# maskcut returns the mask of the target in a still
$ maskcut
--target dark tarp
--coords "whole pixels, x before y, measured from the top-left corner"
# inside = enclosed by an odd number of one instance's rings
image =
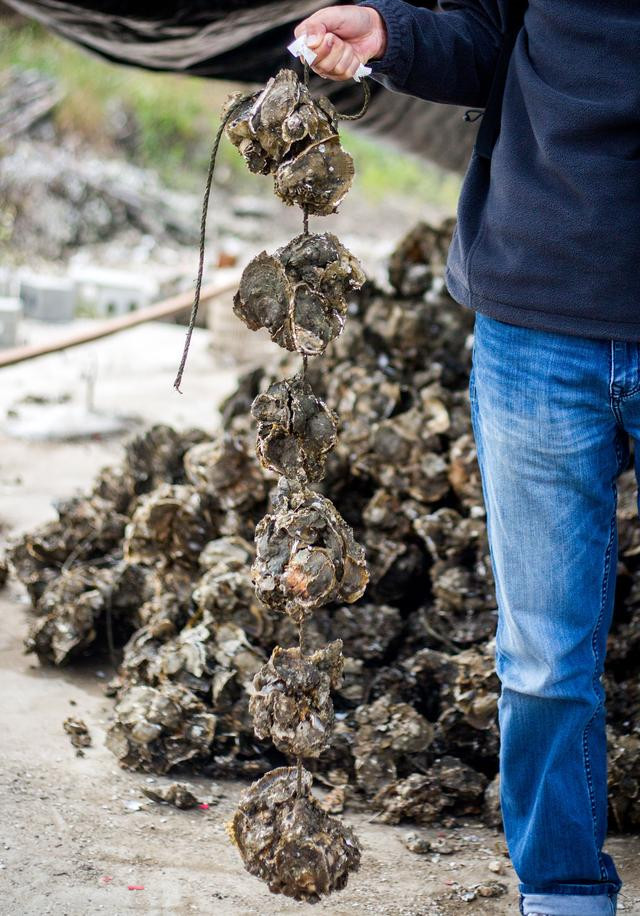
[[[154,70],[185,72],[198,76],[261,84],[283,65],[292,66],[292,59],[286,50],[295,24],[314,11],[329,4],[313,0],[274,0],[262,3],[226,0],[222,3],[209,0],[188,0],[174,3],[102,2],[69,3],[52,0],[3,0],[6,4],[25,16],[35,19],[64,37],[112,61]],[[462,118],[462,110],[428,103],[390,92],[373,82],[371,106],[367,115],[358,125],[451,170],[464,171],[475,132]],[[340,110],[356,110],[361,104],[361,89],[354,83],[335,83],[314,77],[315,84],[328,94]],[[436,6],[427,0],[423,6]]]

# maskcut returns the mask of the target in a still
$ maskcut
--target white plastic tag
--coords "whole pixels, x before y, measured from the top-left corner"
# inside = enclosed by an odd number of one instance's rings
[[[307,64],[312,65],[317,55],[313,50],[308,47],[305,36],[303,35],[296,39],[290,44],[288,45],[288,49],[293,56],[297,57],[301,57],[305,60]]]
[[[313,50],[309,48],[306,42],[306,37],[303,35],[296,39],[288,45],[288,49],[293,56],[297,57],[301,57],[305,60],[307,64],[311,66],[315,60],[317,55]],[[357,83],[364,77],[368,76],[372,72],[370,67],[360,63],[358,69],[354,75],[354,79]]]

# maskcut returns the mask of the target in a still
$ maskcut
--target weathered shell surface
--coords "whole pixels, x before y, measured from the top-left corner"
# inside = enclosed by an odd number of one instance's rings
[[[294,147],[300,149],[310,142],[333,134],[335,113],[327,100],[315,101],[292,69],[283,69],[274,77],[269,80],[262,91],[244,104],[228,123],[226,129],[227,136],[243,155],[251,171],[265,173],[273,171]],[[239,95],[231,95],[223,110],[223,117],[238,100]]]
[[[302,793],[297,795],[297,769],[284,767],[271,771],[250,787],[242,796],[230,827],[230,831],[248,871],[265,881],[273,893],[280,893],[298,900],[313,903],[330,893],[345,887],[350,873],[358,870],[360,862],[359,844],[353,830],[325,812],[311,793],[312,776],[307,770],[302,771]]]
[[[389,264],[389,279],[395,290],[403,296],[421,296],[432,286],[434,262],[441,264],[445,261],[455,223],[451,220],[447,220],[438,226],[433,226],[425,222],[420,222],[413,227],[400,242],[392,254]]]
[[[250,700],[249,709],[253,717],[255,733],[261,738],[270,738],[279,750],[287,754],[304,757],[318,757],[328,744],[334,719],[333,704],[329,693],[340,685],[343,661],[341,652],[342,642],[338,640],[308,656],[301,656],[299,648],[275,648],[268,663],[256,675],[253,682],[254,691]]]
[[[357,730],[354,749],[356,779],[367,792],[373,791],[396,778],[398,761],[408,754],[418,754],[427,750],[433,739],[433,726],[409,704],[395,702],[387,694],[369,705],[360,706],[356,712]]]
[[[213,441],[196,444],[184,454],[184,465],[187,478],[191,484],[214,497],[217,503],[224,509],[238,509],[262,502],[266,496],[266,487],[264,477],[254,457],[239,439],[227,433],[224,433]]]
[[[293,619],[301,620],[314,609],[334,600],[350,602],[357,600],[364,592],[368,579],[364,550],[355,540],[352,531],[329,500],[311,491],[295,488],[282,477],[274,497],[274,513],[264,517],[256,528],[257,555],[252,568],[252,577],[258,595],[263,602],[274,609],[286,611]]]
[[[206,614],[215,624],[232,623],[242,628],[252,639],[267,640],[274,629],[274,614],[257,599],[251,580],[250,566],[254,556],[253,547],[241,538],[220,538],[209,543],[200,556],[200,567],[206,570],[196,583],[191,596],[201,617]]]
[[[317,355],[323,352],[329,342],[339,335],[344,325],[347,309],[347,297],[362,286],[365,278],[355,257],[330,233],[299,235],[273,255],[262,252],[249,263],[242,274],[239,289],[234,299],[234,311],[252,331],[265,327],[275,343],[286,349],[308,355]]]
[[[214,738],[216,719],[190,691],[180,686],[168,683],[156,688],[145,686],[134,686],[123,690],[115,709],[115,721],[108,730],[106,740],[107,747],[114,753],[122,766],[163,773],[180,763],[198,757],[207,757]]]
[[[269,80],[263,91],[243,104],[226,125],[226,135],[241,153],[251,171],[263,174],[275,173],[275,192],[287,203],[306,207],[311,214],[326,215],[333,212],[349,190],[354,176],[353,159],[342,149],[337,132],[337,116],[332,104],[325,98],[314,99],[292,70],[285,69]],[[239,101],[239,95],[233,95],[227,101],[223,116]]]
[[[296,204],[314,215],[328,215],[335,212],[350,188],[354,178],[354,167],[352,157],[342,148],[339,137],[335,135],[326,139],[319,140],[303,149],[298,155],[281,163],[275,175],[274,191],[286,203],[290,205]]]
[[[143,786],[142,791],[144,795],[156,802],[170,805],[183,810],[193,808],[199,804],[199,800],[193,793],[189,787],[183,783],[174,782],[166,786],[159,786],[153,788],[149,786]]]
[[[610,794],[610,806],[616,828],[622,831],[640,827],[640,812],[638,806],[640,795],[640,736],[636,733],[625,735],[613,729],[608,730],[608,758],[609,762],[608,779]]]
[[[338,417],[314,393],[310,385],[300,376],[272,383],[265,392],[257,396],[252,405],[251,411],[258,424],[257,439],[258,455],[264,467],[291,478],[301,477],[306,480],[315,481],[322,479],[327,454],[336,444]]]
[[[173,562],[189,564],[196,563],[199,555],[205,545],[216,533],[214,512],[209,500],[195,488],[185,485],[172,486],[166,484],[159,487],[150,494],[141,498],[139,505],[126,529],[124,548],[125,557],[129,562],[150,563],[158,562],[160,558],[165,562]]]
[[[40,599],[39,610],[43,616],[36,620],[30,629],[26,642],[27,651],[36,653],[40,660],[58,665],[64,664],[94,641],[98,621],[108,606],[111,577],[108,572],[89,567],[66,571],[47,587]]]
[[[404,820],[412,820],[419,824],[430,824],[449,814],[461,815],[478,814],[481,810],[483,794],[488,781],[486,777],[456,758],[448,756],[435,762],[426,774],[414,773],[404,779],[391,783],[380,790],[373,799],[373,804],[381,810],[381,821],[396,824]]]
[[[91,499],[75,498],[59,502],[56,506],[59,518],[55,521],[45,523],[34,531],[25,535],[7,551],[7,558],[12,568],[26,587],[34,603],[41,597],[48,584],[55,579],[62,565],[72,556],[76,562],[89,560],[109,553],[121,544],[127,518],[115,510],[113,503],[98,496]]]

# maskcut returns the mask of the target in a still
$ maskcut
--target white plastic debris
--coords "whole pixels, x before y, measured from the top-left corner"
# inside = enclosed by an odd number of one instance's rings
[[[294,40],[293,42],[288,45],[288,49],[293,56],[297,57],[301,57],[305,60],[307,64],[312,65],[316,58],[316,53],[308,47],[306,40],[306,36],[303,35]]]
[[[370,75],[372,71],[372,68],[360,63],[354,75],[354,79],[357,83],[363,78]]]
[[[287,46],[288,49],[293,56],[303,58],[310,67],[315,60],[317,55],[313,50],[308,47],[306,40],[306,36],[302,35]],[[358,82],[364,77],[368,76],[372,72],[370,67],[360,63],[353,79]]]

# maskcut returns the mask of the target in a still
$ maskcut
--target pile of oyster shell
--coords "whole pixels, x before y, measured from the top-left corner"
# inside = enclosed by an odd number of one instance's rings
[[[235,831],[241,849],[255,847],[256,835],[248,836],[247,815],[277,851],[316,831],[333,838],[307,791],[311,780],[342,793],[348,810],[363,806],[389,822],[449,823],[460,816],[499,826],[497,702],[499,688],[492,659],[496,614],[483,506],[470,423],[467,391],[473,315],[442,294],[438,278],[448,227],[412,231],[393,256],[395,286],[385,292],[369,283],[348,295],[349,321],[319,360],[311,360],[303,385],[296,354],[286,353],[277,373],[262,369],[246,374],[222,408],[224,430],[217,436],[156,426],[127,444],[121,465],[103,470],[88,495],[57,504],[59,519],[26,534],[10,550],[9,565],[28,590],[34,608],[27,645],[44,664],[69,665],[92,654],[107,668],[110,632],[120,663],[118,678],[109,686],[117,705],[108,743],[123,766],[159,773],[187,767],[212,776],[260,778],[277,769],[244,800]],[[640,542],[633,468],[619,478],[619,563],[615,610],[606,663],[610,780],[610,823],[615,830],[638,831],[640,780]],[[297,608],[305,612],[314,595],[295,588],[291,520],[302,510],[300,553],[322,566],[331,602],[304,615],[304,659],[295,647],[299,623],[255,594],[250,567],[256,560],[255,529],[268,510],[276,551],[260,551],[259,584],[277,605],[292,586]],[[285,490],[272,489],[277,476],[299,467],[313,493],[330,500],[364,550],[370,577],[365,596],[346,604],[344,569],[336,562],[348,538],[332,516]],[[336,848],[342,864],[328,876],[323,839],[314,853],[318,889],[340,881],[352,865],[346,831]],[[403,277],[418,277],[420,256],[436,278],[425,292],[414,292]],[[327,744],[320,756],[305,756],[300,795],[291,755]],[[283,880],[267,861],[251,859],[271,882]],[[308,716],[297,718],[296,698],[303,696]],[[336,414],[342,426],[334,444]],[[260,461],[255,455],[257,420]]]

